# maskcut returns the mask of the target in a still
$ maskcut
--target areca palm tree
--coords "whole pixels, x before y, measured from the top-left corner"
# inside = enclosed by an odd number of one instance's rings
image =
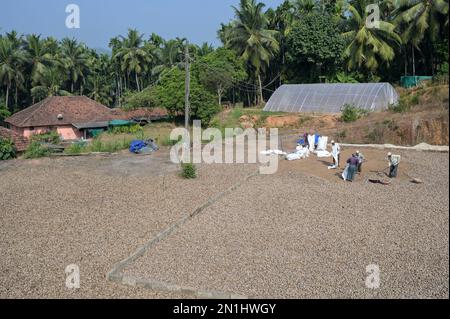
[[[366,9],[371,2],[370,0],[354,0],[349,3],[348,9],[351,15],[347,21],[350,30],[342,35],[351,42],[344,52],[344,56],[348,61],[348,69],[364,68],[372,74],[376,71],[381,63],[385,63],[389,64],[395,57],[394,45],[399,45],[403,42],[400,37],[395,31],[395,27],[392,23],[385,21],[379,21],[379,27],[367,28],[366,21],[368,17]]]
[[[24,78],[23,71],[23,67],[26,60],[25,53],[20,47],[16,46],[14,42],[7,37],[3,37],[5,38],[0,38],[0,83],[6,87],[5,105],[7,109],[9,105],[9,97],[11,88],[14,83],[16,90],[23,85]],[[17,93],[16,95],[16,101],[17,99]]]
[[[235,12],[236,18],[232,23],[231,27],[228,32],[226,45],[234,50],[254,69],[255,77],[258,82],[259,100],[260,104],[264,101],[262,87],[261,74],[269,64],[271,59],[279,52],[279,44],[277,40],[277,31],[269,29],[267,16],[263,13],[264,4],[255,2],[257,0],[241,0],[239,8],[233,7]]]
[[[111,90],[114,77],[114,70],[112,69],[109,57],[106,55],[94,55],[91,57],[90,66],[91,64],[92,71],[87,80],[88,88],[89,93],[88,96],[98,102],[105,105],[111,105],[112,101]]]

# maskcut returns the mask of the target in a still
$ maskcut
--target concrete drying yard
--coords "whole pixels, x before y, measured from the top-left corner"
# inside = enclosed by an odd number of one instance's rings
[[[255,175],[256,165],[201,165],[198,180],[186,181],[177,176],[178,167],[168,162],[165,153],[152,157],[133,157],[129,155],[117,155],[106,157],[80,157],[7,162],[0,164],[0,298],[163,298],[231,296],[265,298],[449,298],[449,185],[448,154],[400,151],[403,156],[401,176],[389,186],[371,184],[366,181],[386,166],[384,150],[362,150],[371,161],[367,164],[365,173],[354,183],[345,183],[336,176],[337,172],[327,170],[326,161],[313,157],[303,162],[281,162],[279,172],[274,175]],[[70,264],[79,264],[81,275],[81,288],[73,291],[65,287],[65,267]],[[366,267],[372,264],[380,266],[381,289],[371,290],[365,287]],[[190,219],[185,218],[205,203],[204,209]],[[155,236],[168,229],[172,230],[155,242]],[[424,184],[412,184],[410,178],[421,178]],[[177,228],[170,227],[181,220]]]

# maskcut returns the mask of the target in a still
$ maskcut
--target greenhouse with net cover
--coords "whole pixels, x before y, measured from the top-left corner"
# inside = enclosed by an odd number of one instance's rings
[[[380,111],[387,110],[390,105],[396,105],[399,100],[399,95],[391,84],[387,83],[371,83],[343,84],[339,83],[337,84],[292,84],[284,85],[277,89],[266,104],[264,111],[277,112],[306,112],[329,113],[339,113],[344,105],[352,105],[368,111]]]

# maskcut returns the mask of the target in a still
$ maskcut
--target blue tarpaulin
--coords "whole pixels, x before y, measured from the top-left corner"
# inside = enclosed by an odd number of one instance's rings
[[[129,149],[131,153],[136,153],[136,154],[140,153],[141,150],[148,146],[149,145],[145,142],[141,140],[136,140],[138,141],[132,141],[130,145],[130,149]]]
[[[148,154],[159,150],[159,148],[152,139],[151,139],[147,141],[139,140],[132,141],[130,145],[130,149],[129,149],[131,153],[140,154]]]

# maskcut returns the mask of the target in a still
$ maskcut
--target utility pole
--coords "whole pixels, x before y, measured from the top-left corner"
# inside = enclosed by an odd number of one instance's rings
[[[189,124],[190,104],[190,65],[189,46],[189,42],[186,43],[185,54],[185,127],[187,131],[189,128]]]

